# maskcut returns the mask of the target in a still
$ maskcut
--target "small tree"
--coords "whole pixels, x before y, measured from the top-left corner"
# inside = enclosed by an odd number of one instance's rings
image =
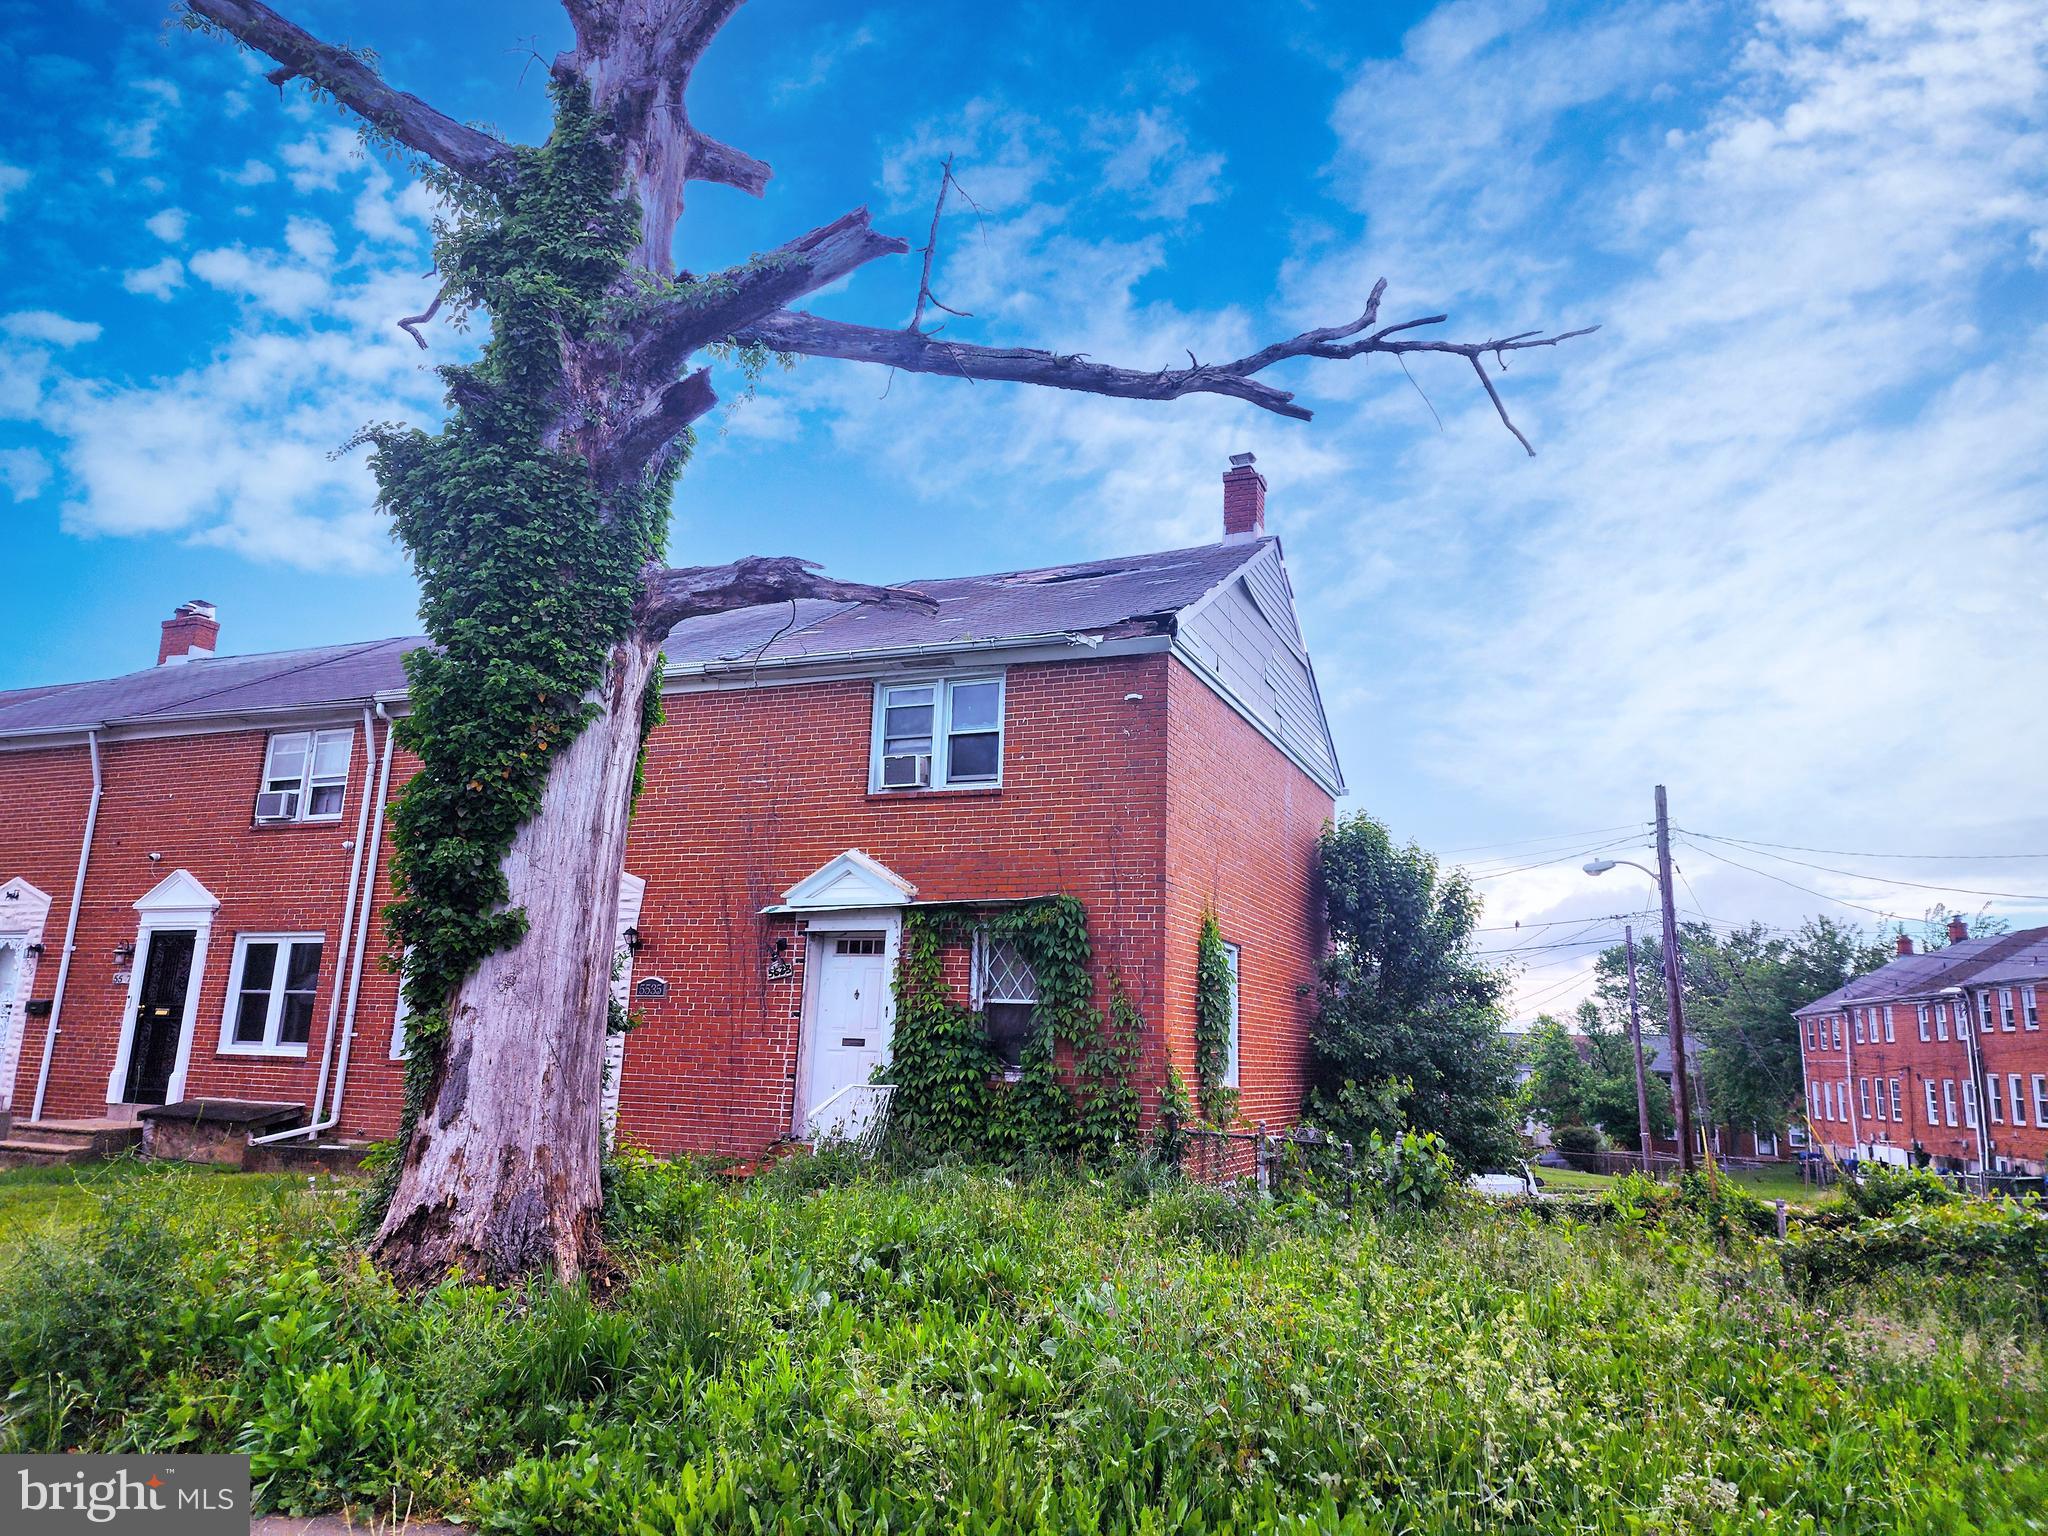
[[[1522,1090],[1522,1106],[1529,1116],[1552,1129],[1589,1122],[1588,1104],[1594,1088],[1592,1075],[1565,1026],[1553,1016],[1542,1013],[1531,1028],[1523,1045],[1530,1072]]]
[[[1462,1167],[1474,1168],[1511,1157],[1519,1145],[1514,1116],[1515,1052],[1501,1032],[1504,979],[1475,956],[1472,940],[1481,902],[1461,873],[1443,874],[1434,857],[1414,844],[1397,847],[1384,824],[1363,812],[1332,823],[1321,838],[1320,860],[1332,946],[1323,967],[1311,1044],[1310,1116],[1343,1138],[1363,1145],[1375,1131],[1389,1139],[1410,1128],[1438,1133]]]
[[[377,146],[408,155],[450,206],[436,241],[440,291],[422,313],[397,322],[416,338],[441,307],[489,314],[492,335],[477,365],[444,369],[450,419],[434,434],[384,424],[367,430],[380,497],[419,573],[430,648],[408,658],[412,714],[403,737],[422,762],[394,817],[400,899],[389,925],[404,949],[411,1046],[399,1157],[387,1182],[373,1252],[401,1280],[432,1284],[454,1268],[495,1281],[542,1269],[570,1279],[597,1258],[602,1079],[617,898],[642,742],[659,714],[660,643],[682,618],[800,597],[930,606],[919,594],[834,581],[786,556],[679,570],[664,563],[670,499],[696,423],[716,403],[711,364],[750,376],[772,357],[830,357],[964,380],[999,380],[1143,401],[1220,394],[1302,421],[1312,414],[1263,374],[1285,361],[1438,352],[1465,359],[1516,439],[1486,361],[1584,332],[1454,342],[1417,335],[1444,315],[1381,324],[1381,281],[1356,319],[1278,340],[1240,358],[1159,368],[1117,366],[1071,352],[971,345],[927,328],[933,261],[950,172],[943,176],[909,323],[898,329],[848,324],[789,307],[910,243],[874,230],[864,207],[721,272],[677,273],[673,252],[690,182],[716,182],[761,195],[771,167],[695,126],[685,98],[696,66],[740,0],[563,0],[574,43],[550,64],[554,128],[542,146],[511,145],[383,81],[368,50],[322,42],[259,0],[184,0],[186,21],[274,59],[273,84],[298,83],[354,113]]]

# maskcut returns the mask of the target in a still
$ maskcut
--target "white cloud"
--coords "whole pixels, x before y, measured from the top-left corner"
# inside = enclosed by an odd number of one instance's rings
[[[12,195],[26,187],[31,179],[31,173],[23,168],[0,162],[0,221],[4,221],[9,211],[9,201]]]
[[[48,310],[17,311],[0,318],[0,327],[10,336],[19,340],[42,343],[57,347],[68,347],[95,340],[101,335],[102,326],[95,322],[75,320]]]
[[[282,154],[293,190],[304,192],[320,189],[333,190],[340,186],[342,177],[356,171],[365,161],[358,135],[345,127],[333,126],[285,147]]]
[[[879,35],[873,23],[865,21],[852,27],[827,28],[812,49],[802,69],[777,82],[772,89],[776,102],[786,102],[814,90],[831,78],[848,59],[873,46],[879,41]]]
[[[1127,198],[1133,210],[1151,218],[1181,220],[1195,206],[1216,201],[1223,195],[1222,176],[1226,158],[1219,152],[1194,153],[1184,125],[1170,112],[1151,107],[1129,115],[1098,118],[1091,131],[1094,147],[1108,151],[1103,167],[1104,183]]]
[[[182,263],[175,256],[166,256],[157,262],[142,268],[124,272],[122,280],[124,288],[130,292],[168,300],[176,289],[184,284],[184,271]]]
[[[183,241],[188,226],[188,217],[184,210],[177,208],[165,208],[146,220],[145,227],[160,240],[175,244]]]
[[[151,159],[158,153],[157,134],[182,102],[181,92],[174,82],[159,77],[132,81],[131,89],[140,102],[126,117],[106,125],[107,138],[116,155],[128,159]]]
[[[217,173],[227,182],[241,186],[257,186],[273,182],[278,178],[275,169],[265,162],[253,157],[244,161],[240,167],[232,171],[224,170]]]
[[[33,500],[40,495],[50,477],[50,466],[42,454],[33,448],[0,449],[0,485],[4,485],[13,501],[18,503]]]
[[[440,415],[441,384],[432,366],[464,355],[475,343],[446,332],[435,337],[436,353],[424,358],[392,321],[420,307],[417,254],[343,236],[320,220],[293,215],[283,223],[276,246],[218,247],[194,254],[190,270],[240,305],[240,322],[203,364],[136,382],[55,368],[33,344],[64,338],[46,320],[11,318],[5,325],[24,345],[0,350],[0,412],[26,417],[59,440],[66,528],[99,535],[171,537],[233,549],[251,558],[312,569],[389,568],[397,558],[362,453],[332,461],[328,456],[366,421],[405,418],[430,426]]]

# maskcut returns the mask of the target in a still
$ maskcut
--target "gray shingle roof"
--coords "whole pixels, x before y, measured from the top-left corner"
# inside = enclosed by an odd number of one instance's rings
[[[1937,950],[1898,957],[1881,968],[1858,977],[1795,1011],[1799,1014],[1833,1010],[1850,1005],[1935,995],[1947,986],[1982,980],[1987,969],[2001,965],[2023,951],[2048,945],[2048,927],[1988,937],[1966,939]]]
[[[2024,930],[2017,937],[2025,942],[1969,976],[1970,984],[2004,984],[2048,978],[2048,927]]]
[[[683,621],[664,645],[672,670],[703,670],[758,660],[785,660],[978,641],[1000,642],[1076,633],[1142,633],[1167,627],[1169,620],[1256,557],[1272,540],[1263,538],[1027,571],[903,582],[938,599],[936,614],[812,600],[763,606]],[[427,642],[417,636],[247,656],[218,657],[153,668],[115,678],[0,692],[0,737],[79,730],[116,723],[146,724],[260,711],[306,709],[363,701],[404,688],[403,655]]]

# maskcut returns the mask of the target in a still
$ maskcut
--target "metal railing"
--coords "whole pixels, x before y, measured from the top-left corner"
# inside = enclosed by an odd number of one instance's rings
[[[879,1136],[887,1120],[887,1111],[895,1086],[888,1084],[858,1083],[844,1086],[806,1114],[802,1137],[816,1147],[845,1141],[864,1145]]]

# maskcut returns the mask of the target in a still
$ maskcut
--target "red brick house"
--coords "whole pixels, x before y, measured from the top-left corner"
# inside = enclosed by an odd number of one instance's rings
[[[1909,938],[1900,935],[1896,959],[1797,1010],[1808,1116],[1818,1136],[1836,1156],[1903,1164],[1924,1159],[1943,1171],[2041,1174],[2048,1170],[2048,1032],[2041,1027],[2048,1002],[2048,927],[1974,939],[1957,919],[1944,948],[1916,954]]]
[[[632,1138],[659,1151],[752,1152],[806,1128],[887,1056],[893,1008],[890,979],[905,913],[938,904],[975,907],[1068,893],[1088,912],[1100,986],[1113,966],[1146,1020],[1140,1095],[1149,1106],[1171,1063],[1192,1082],[1197,927],[1212,907],[1240,968],[1236,1073],[1247,1118],[1291,1122],[1303,1097],[1311,984],[1323,943],[1312,853],[1343,784],[1276,539],[1264,535],[1264,480],[1245,455],[1225,477],[1225,538],[1197,548],[1041,570],[913,583],[939,600],[936,615],[806,601],[685,621],[667,643],[666,722],[653,734],[620,909],[621,981],[644,1025],[619,1041],[609,1109]],[[410,638],[249,657],[216,656],[217,616],[194,602],[163,624],[158,666],[126,677],[0,693],[0,1106],[17,1122],[110,1116],[204,1098],[282,1104],[284,1119],[351,1141],[387,1136],[396,1125],[404,1028],[379,915],[389,895],[385,807],[414,767],[392,741]],[[1030,973],[980,940],[947,959],[950,980],[1006,1029],[1032,995]]]

